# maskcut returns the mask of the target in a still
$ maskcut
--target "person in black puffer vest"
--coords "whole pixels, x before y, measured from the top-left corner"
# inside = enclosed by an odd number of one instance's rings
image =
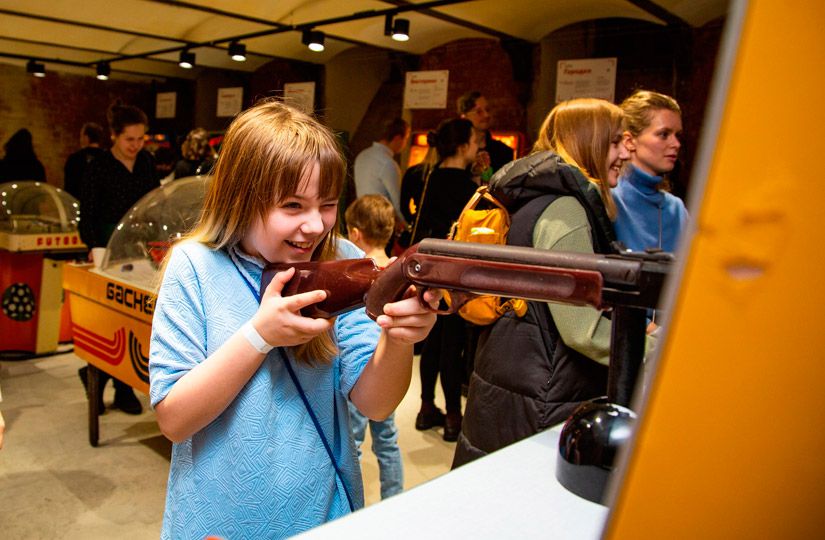
[[[510,312],[482,331],[475,357],[475,369],[471,376],[464,419],[453,462],[454,468],[564,421],[580,402],[606,394],[610,341],[610,321],[606,314],[593,308],[541,302],[528,302],[528,312],[520,318]],[[629,157],[621,142],[623,115],[620,108],[604,100],[578,99],[558,104],[544,121],[532,154],[504,166],[490,182],[496,196],[506,203],[513,218],[507,244],[562,251],[610,254],[615,237],[611,222],[616,213],[609,189],[616,184],[623,161]]]

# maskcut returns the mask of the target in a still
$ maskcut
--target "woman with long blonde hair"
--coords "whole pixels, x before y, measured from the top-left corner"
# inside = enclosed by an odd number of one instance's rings
[[[478,345],[461,434],[459,438],[453,465],[458,466],[563,421],[580,402],[605,394],[610,344],[610,320],[595,308],[529,301],[527,311],[523,318],[510,311],[482,332]],[[609,188],[616,183],[622,163],[629,156],[621,144],[623,113],[616,105],[597,99],[576,99],[558,104],[545,119],[532,154],[513,163],[491,179],[490,186],[494,193],[507,202],[512,218],[507,244],[559,251],[589,253],[610,253],[615,238],[610,221],[615,212]]]

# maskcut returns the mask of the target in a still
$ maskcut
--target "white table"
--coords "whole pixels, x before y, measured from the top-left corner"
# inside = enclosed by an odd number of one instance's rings
[[[556,426],[392,498],[304,533],[301,539],[388,538],[392,540],[440,538],[516,538],[581,539],[599,538],[608,512],[607,508],[572,494],[559,484],[555,477],[555,464],[558,453],[558,439],[561,426]]]

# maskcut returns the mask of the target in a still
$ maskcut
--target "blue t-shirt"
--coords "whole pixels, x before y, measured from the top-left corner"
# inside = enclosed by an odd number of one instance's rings
[[[357,198],[369,194],[377,194],[385,196],[392,204],[397,214],[401,215],[400,193],[401,173],[399,166],[393,159],[392,151],[385,145],[379,142],[375,142],[357,155],[353,165],[353,174]]]
[[[200,540],[209,534],[229,538],[280,538],[295,534],[350,512],[346,496],[310,417],[286,369],[284,349],[274,348],[225,412],[191,438],[173,446],[161,538]],[[231,336],[254,315],[259,305],[256,296],[264,263],[237,250],[213,250],[191,240],[174,247],[160,290],[154,315],[150,352],[150,398],[153,406],[163,400],[178,379],[217,350]],[[363,486],[348,423],[347,397],[374,351],[381,329],[360,309],[338,316],[334,328],[339,354],[332,363],[309,365],[289,359],[339,464],[356,508],[363,507]],[[360,258],[364,254],[349,242],[339,241],[339,258]]]
[[[616,188],[611,191],[618,210],[614,226],[617,238],[633,251],[643,251],[647,248],[660,248],[668,252],[675,252],[678,246],[678,242],[687,223],[688,214],[684,204],[680,199],[667,192],[660,191],[656,188],[663,178],[647,174],[629,163]]]

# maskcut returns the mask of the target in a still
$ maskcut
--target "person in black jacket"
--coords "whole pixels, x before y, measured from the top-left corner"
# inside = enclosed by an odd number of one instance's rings
[[[42,164],[36,156],[33,146],[32,135],[28,129],[22,128],[13,134],[4,145],[5,155],[0,161],[0,183],[15,180],[24,180],[45,181],[45,170]]]
[[[106,247],[113,231],[126,212],[144,195],[160,184],[155,176],[154,162],[150,153],[143,149],[145,134],[148,128],[148,119],[143,111],[136,107],[116,103],[110,107],[107,115],[111,133],[112,147],[91,162],[84,175],[80,200],[81,219],[79,230],[83,242],[89,247]],[[115,395],[114,406],[129,414],[141,414],[142,406],[130,386],[115,379]],[[102,395],[105,378],[99,386],[101,393],[97,396],[102,410]],[[86,368],[81,368],[79,375],[86,385]]]
[[[84,174],[90,163],[105,152],[100,146],[103,142],[104,132],[102,127],[98,124],[91,122],[87,122],[82,126],[80,134],[80,141],[81,149],[71,154],[68,158],[64,166],[64,190],[75,197],[80,198],[82,190],[82,182]]]
[[[457,101],[457,111],[461,118],[466,118],[472,122],[475,134],[478,138],[480,150],[479,155],[487,154],[489,158],[490,173],[494,173],[507,163],[514,159],[514,151],[502,142],[493,138],[490,129],[492,118],[487,100],[479,91],[472,91],[464,94]]]
[[[475,369],[471,376],[464,420],[453,463],[456,467],[564,421],[580,402],[605,394],[609,359],[611,323],[606,314],[593,308],[531,301],[524,317],[508,312],[482,332],[475,357]],[[615,236],[611,221],[617,213],[609,189],[617,183],[621,165],[630,156],[622,143],[623,111],[614,104],[599,99],[577,99],[558,104],[544,121],[533,154],[513,162],[493,177],[489,186],[503,200],[507,199],[512,220],[507,244],[561,251],[589,253],[611,253]]]
[[[426,175],[424,191],[413,234],[413,244],[427,237],[446,238],[452,225],[477,188],[468,166],[474,162],[479,147],[470,120],[456,118],[442,122],[435,133],[428,134],[428,143],[436,149],[439,161]],[[415,423],[416,430],[424,430],[444,425],[443,440],[455,442],[460,431],[462,418],[461,409],[461,381],[464,368],[465,324],[458,314],[439,317],[422,347],[420,366],[422,404]],[[446,416],[434,405],[434,393],[436,381],[439,375],[445,398]]]
[[[112,143],[112,147],[94,160],[85,172],[80,197],[81,211],[80,234],[83,241],[88,247],[105,247],[114,229],[129,208],[144,195],[159,185],[155,175],[154,161],[150,153],[144,149],[144,136],[148,127],[148,120],[144,112],[136,107],[114,104],[108,112]]]

